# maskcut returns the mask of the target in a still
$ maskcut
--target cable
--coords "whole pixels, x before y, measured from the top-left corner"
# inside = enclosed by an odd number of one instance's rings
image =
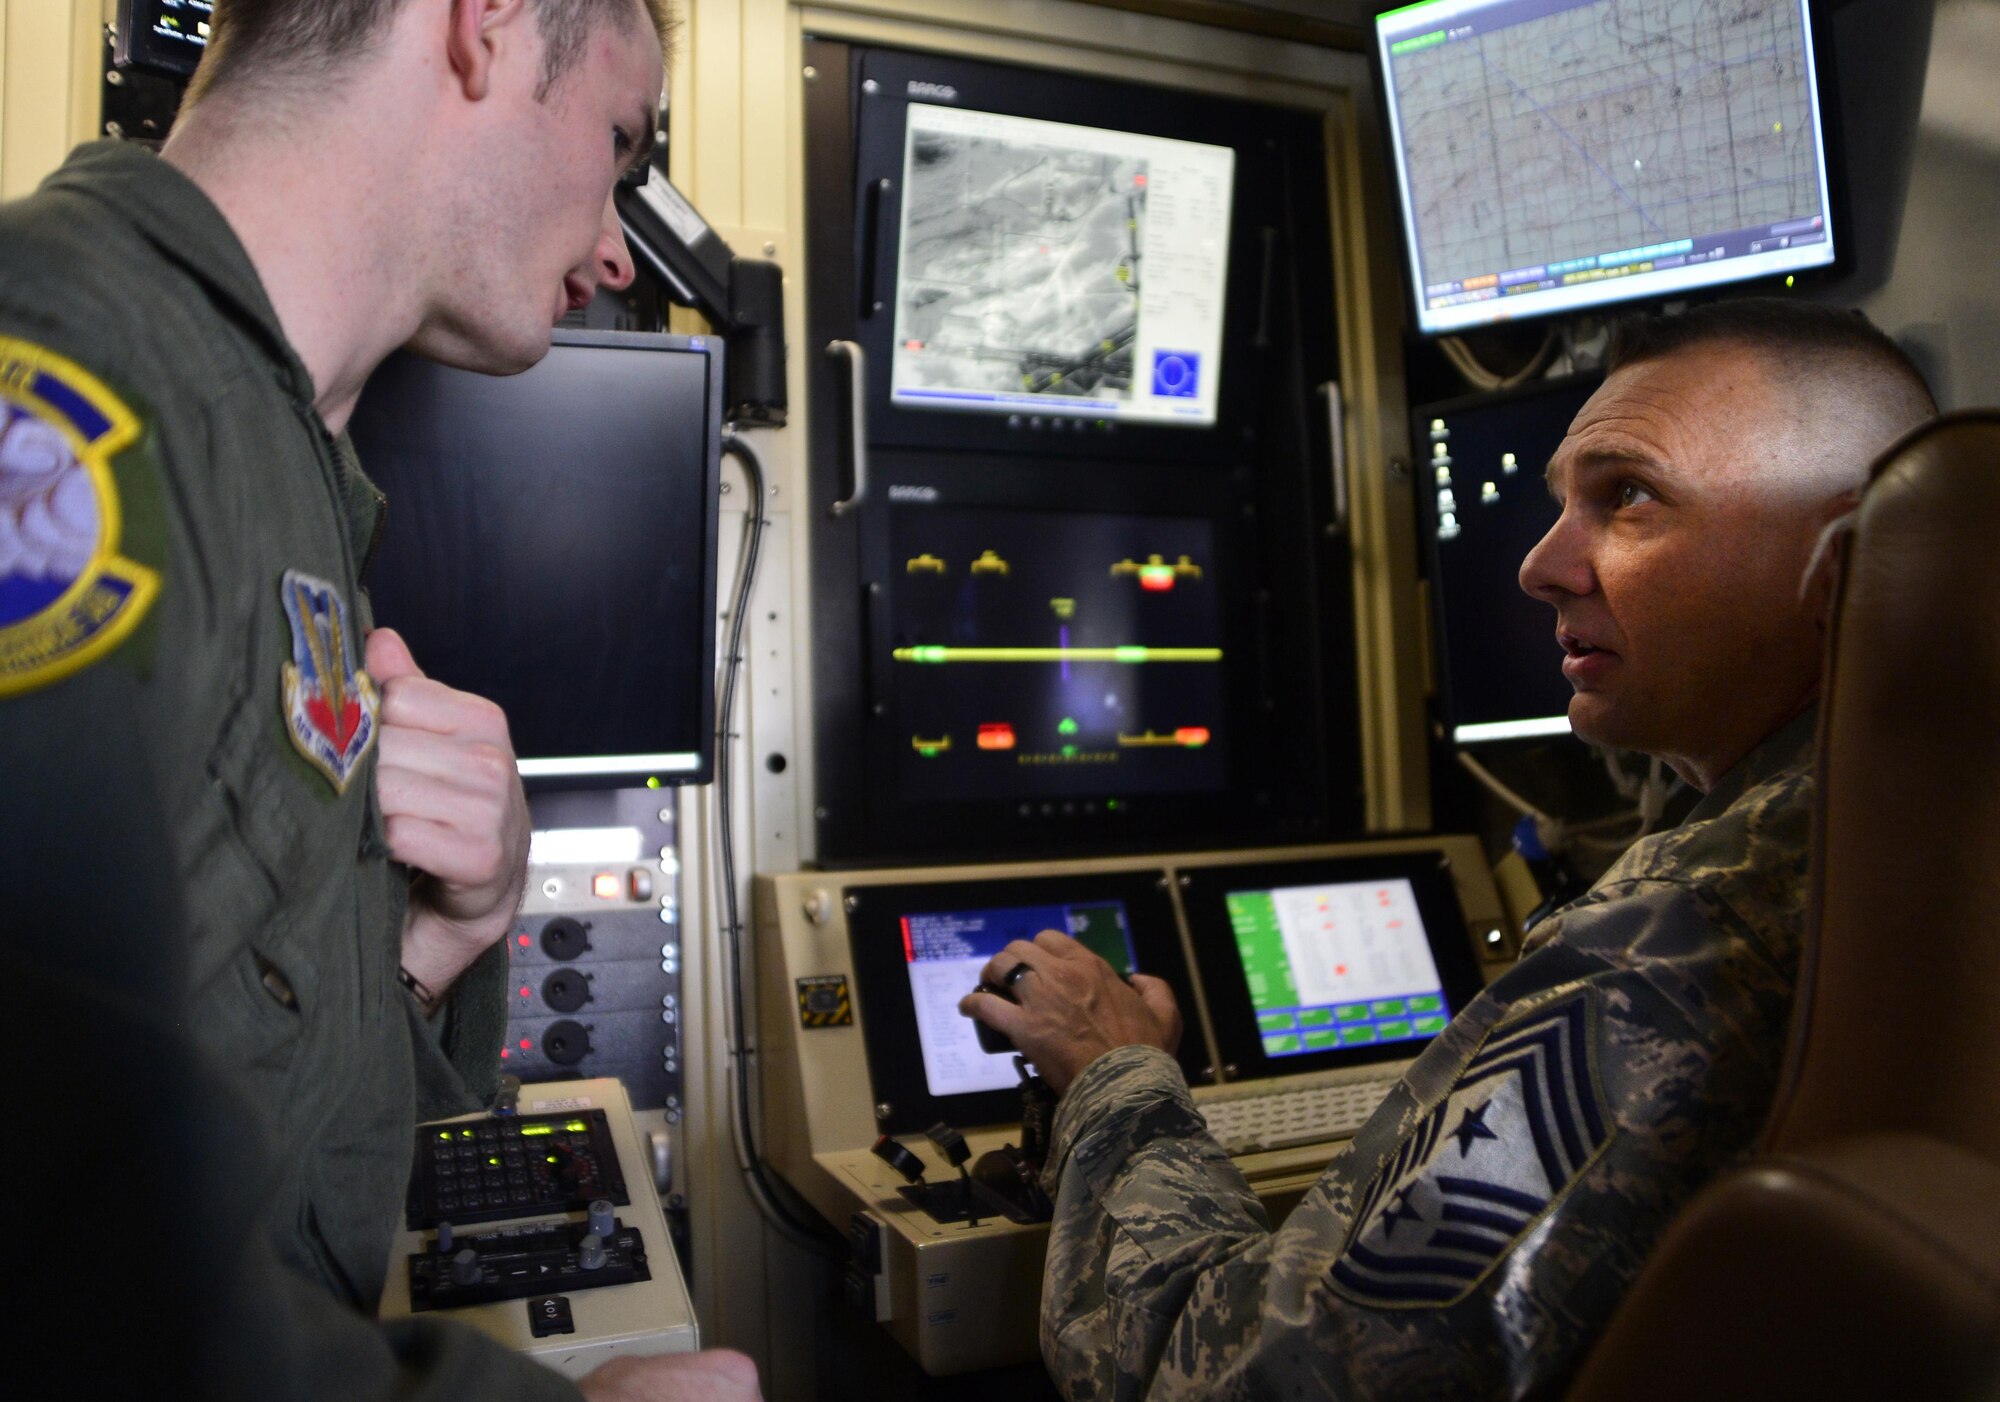
[[[756,1145],[751,1109],[749,1025],[744,994],[741,920],[734,858],[731,745],[744,628],[755,583],[764,530],[765,477],[760,454],[727,424],[720,447],[742,466],[750,492],[738,576],[732,595],[729,638],[717,712],[715,778],[718,860],[725,914],[723,933],[727,983],[725,1039],[731,1060],[730,1121],[739,1167],[753,1205],[774,1231],[797,1246],[836,1262],[845,1258],[820,1224],[800,1221],[784,1207]]]
[[[1512,374],[1503,375],[1487,368],[1481,364],[1463,339],[1455,336],[1442,337],[1439,342],[1440,348],[1454,367],[1476,390],[1489,391],[1512,389],[1525,383],[1543,370],[1549,363],[1558,345],[1558,330],[1552,324],[1540,346],[1525,366]]]
[[[1534,819],[1539,827],[1560,831],[1564,825],[1558,820],[1532,804],[1507,785],[1467,752],[1461,750],[1457,752],[1458,762],[1479,782],[1503,802],[1525,816]]]

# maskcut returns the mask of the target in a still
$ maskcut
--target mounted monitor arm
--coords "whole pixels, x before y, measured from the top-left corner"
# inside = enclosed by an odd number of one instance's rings
[[[727,418],[739,424],[776,427],[786,424],[787,407],[782,270],[774,261],[737,256],[657,167],[647,163],[616,188],[615,201],[626,239],[636,259],[658,280],[672,301],[698,311],[714,326],[726,343],[724,399]]]

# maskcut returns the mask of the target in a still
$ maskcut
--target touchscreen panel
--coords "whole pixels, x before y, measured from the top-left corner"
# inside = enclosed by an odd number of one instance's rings
[[[978,1045],[974,1023],[958,1012],[958,1001],[977,984],[984,965],[1015,939],[1030,941],[1047,930],[1070,933],[1126,975],[1137,970],[1125,905],[1119,900],[1090,903],[1058,904],[982,910],[917,913],[901,917],[900,926],[926,1081],[931,1095],[942,1096],[1009,1089],[1019,1083],[1011,1053],[989,1054]]]
[[[958,1013],[958,1002],[978,984],[983,967],[1013,940],[1031,940],[1044,931],[1067,932],[1124,974],[1142,972],[1164,979],[1184,1010],[1196,1006],[1178,921],[1160,869],[869,885],[859,882],[843,889],[859,1014],[880,1132],[919,1133],[940,1121],[962,1128],[1011,1123],[1021,1115],[1020,1079],[1012,1053],[988,1054],[979,1045],[975,1023]],[[1214,1055],[1192,1024],[1182,1038],[1178,1056],[1191,1084],[1213,1078]]]
[[[1286,1075],[1414,1057],[1482,987],[1480,968],[1448,866],[1437,851],[1362,852],[1347,856],[1181,869],[1184,909],[1221,1061],[1232,1081]]]
[[[1447,1022],[1443,989],[1411,882],[1403,877],[1381,880],[1231,891],[1224,896],[1265,1055],[1288,1056],[1347,1047],[1428,1038],[1443,1030]]]

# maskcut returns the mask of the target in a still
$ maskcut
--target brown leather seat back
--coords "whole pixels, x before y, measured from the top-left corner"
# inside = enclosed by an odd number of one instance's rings
[[[1764,1142],[1771,1151],[1793,1150],[1847,1135],[1894,1132],[1928,1135],[2000,1162],[2000,412],[1945,419],[1906,440],[1882,460],[1846,547],[1820,730],[1813,916],[1787,1079]]]
[[[1845,545],[1820,723],[1812,904],[1791,1047],[1774,1112],[1754,1164],[1708,1188],[1674,1223],[1584,1367],[1571,1398],[1891,1397],[1982,1398],[2000,1392],[2000,877],[2000,412],[1948,418],[1911,436],[1883,458]]]

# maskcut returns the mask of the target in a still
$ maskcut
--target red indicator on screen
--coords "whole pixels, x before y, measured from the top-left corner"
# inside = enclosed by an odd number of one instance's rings
[[[1174,733],[1175,740],[1184,747],[1199,748],[1206,745],[1211,738],[1211,731],[1205,727],[1180,727]]]
[[[985,723],[979,725],[977,733],[977,747],[983,750],[1010,750],[1015,748],[1017,741],[1015,732],[1010,723]]]
[[[1148,565],[1139,569],[1139,581],[1143,590],[1150,592],[1169,592],[1175,587],[1175,575],[1173,567]]]
[[[906,958],[906,962],[914,963],[915,959],[909,921],[906,916],[899,919]]]

